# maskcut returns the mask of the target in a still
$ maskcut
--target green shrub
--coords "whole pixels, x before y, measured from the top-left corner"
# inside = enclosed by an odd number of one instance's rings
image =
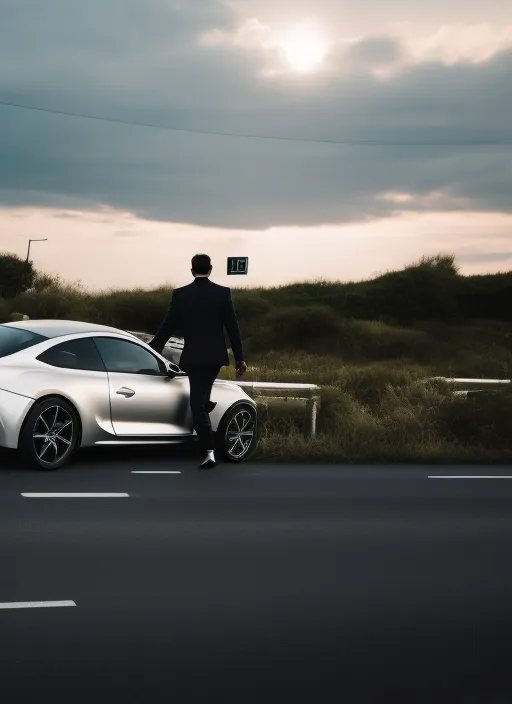
[[[454,321],[467,317],[467,305],[459,307],[459,299],[464,289],[465,278],[459,275],[452,255],[441,254],[431,257],[425,257],[400,271],[387,273],[368,281],[342,283],[320,281],[300,283],[262,291],[264,295],[274,306],[288,307],[316,305],[327,306],[335,310],[345,318],[365,320],[380,320],[384,322],[411,325],[414,321],[431,319]]]
[[[29,291],[18,296],[9,302],[11,311],[23,311],[32,319],[60,319],[86,321],[95,321],[95,309],[93,299],[85,293],[74,287],[53,289],[46,289],[42,291]]]
[[[312,282],[304,282],[266,289],[257,289],[258,295],[262,295],[270,302],[273,307],[297,307],[313,305],[324,306],[331,308],[345,316],[347,315],[347,294],[350,284],[338,282],[329,282],[320,280]]]
[[[242,335],[248,341],[255,336],[262,326],[262,321],[267,313],[271,310],[271,303],[257,291],[243,290],[233,290],[233,299]]]
[[[457,296],[457,304],[462,316],[471,319],[480,319],[491,318],[495,320],[509,321],[512,307],[512,272],[461,277],[460,282],[460,289]]]
[[[94,299],[97,315],[97,321],[103,324],[110,325],[121,329],[154,334],[158,328],[168,308],[171,296],[171,292],[164,287],[155,291],[149,291],[138,289],[132,291],[126,290],[115,290],[98,294]]]
[[[374,407],[380,404],[384,394],[390,389],[400,389],[407,388],[424,380],[428,375],[424,367],[418,366],[409,366],[388,362],[389,363],[353,364],[344,367],[336,382],[336,386],[362,404]]]
[[[269,312],[264,318],[261,325],[253,336],[253,343],[258,350],[265,349],[273,349],[277,350],[292,349],[308,350],[323,349],[324,344],[331,348],[338,343],[343,330],[343,322],[338,313],[327,306],[311,304],[307,306],[300,306],[277,308]]]
[[[29,319],[27,315],[19,312],[14,312],[10,314],[9,318],[10,322],[17,322]]]
[[[282,436],[299,433],[304,435],[306,428],[306,422],[304,410],[304,403],[298,402],[287,402],[271,400],[264,397],[256,397],[258,405],[258,417],[260,429],[260,434],[264,437],[273,434],[278,434]]]
[[[17,296],[31,287],[34,281],[35,273],[32,263],[23,260],[15,255],[9,254],[0,254],[0,297],[5,298],[12,298]]]
[[[346,345],[344,351],[352,360],[376,361],[398,359],[408,359],[423,363],[429,362],[435,354],[435,344],[429,334],[421,330],[392,326],[380,321],[360,320],[353,320],[345,326],[346,332]]]
[[[4,323],[9,321],[9,306],[8,302],[4,299],[0,297],[0,324]]]
[[[61,281],[60,277],[46,274],[38,272],[36,272],[32,288],[36,291],[45,291],[52,290],[56,291],[60,289],[66,289],[70,287]]]
[[[366,291],[369,304],[368,312],[375,318],[384,317],[391,319],[402,325],[410,325],[419,320],[428,320],[455,321],[461,316],[457,308],[457,296],[460,280],[453,262],[453,257],[439,255],[435,257],[424,258],[418,263],[410,265],[401,271],[387,273],[362,287],[360,291]]]
[[[512,413],[512,392],[496,390],[479,392],[467,398],[461,395],[452,398],[440,409],[439,418],[440,430],[447,439],[460,442],[466,445],[477,446],[487,449],[504,450],[512,450],[512,435],[511,431]]]

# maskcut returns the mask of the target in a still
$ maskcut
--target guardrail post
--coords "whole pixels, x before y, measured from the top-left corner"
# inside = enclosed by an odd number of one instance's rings
[[[268,403],[267,399],[280,400],[285,402],[289,400],[300,401],[304,401],[306,405],[306,414],[308,418],[307,423],[306,434],[310,437],[316,437],[318,411],[321,399],[319,395],[314,395],[314,392],[319,390],[318,385],[312,384],[290,383],[262,382],[250,381],[232,381],[231,383],[250,390],[254,398],[256,391],[260,389],[265,391],[280,390],[288,391],[292,390],[297,391],[302,391],[308,393],[308,397],[295,398],[279,396],[269,396],[259,397],[265,399],[265,405]]]
[[[316,436],[318,408],[320,400],[319,396],[313,396],[306,400],[306,406],[308,413],[309,422],[308,423],[307,433],[310,437],[314,438]]]

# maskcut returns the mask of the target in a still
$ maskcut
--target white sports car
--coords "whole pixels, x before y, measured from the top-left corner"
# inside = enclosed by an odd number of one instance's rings
[[[80,322],[52,320],[32,320],[0,325],[0,447],[17,449],[25,463],[47,470],[57,469],[66,463],[78,448],[97,445],[164,444],[182,443],[196,439],[189,404],[189,384],[187,376],[179,367],[155,352],[135,335],[110,327]],[[248,459],[255,449],[257,441],[257,405],[236,383],[216,380],[210,400],[216,405],[211,414],[212,427],[216,434],[217,451],[224,460],[238,462]]]

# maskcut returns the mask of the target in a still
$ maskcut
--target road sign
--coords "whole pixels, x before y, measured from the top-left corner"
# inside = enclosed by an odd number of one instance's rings
[[[227,262],[227,275],[246,275],[248,272],[248,257],[228,257]]]

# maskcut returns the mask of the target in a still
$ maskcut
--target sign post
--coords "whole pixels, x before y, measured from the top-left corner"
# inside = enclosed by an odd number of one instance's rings
[[[248,272],[248,257],[228,257],[227,262],[227,275],[246,275]]]

